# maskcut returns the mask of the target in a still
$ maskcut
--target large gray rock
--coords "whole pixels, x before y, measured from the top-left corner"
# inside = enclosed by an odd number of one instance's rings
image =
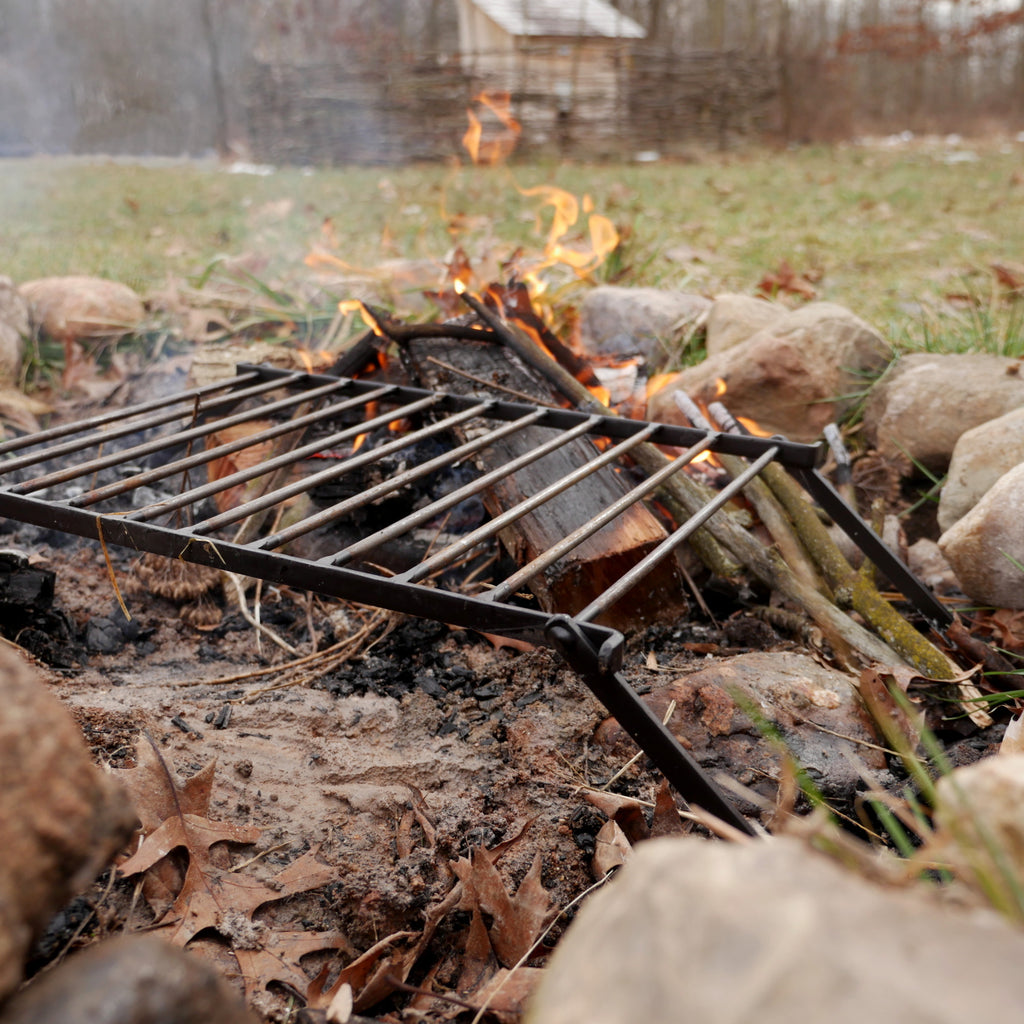
[[[30,330],[27,304],[15,288],[10,278],[0,275],[0,384],[16,382],[19,376],[24,352],[24,344]]]
[[[1017,409],[982,424],[963,433],[954,447],[946,481],[941,492],[938,513],[938,523],[941,530],[946,531],[968,512],[1003,474],[1024,461],[1024,405]]]
[[[581,307],[581,340],[586,350],[593,354],[640,354],[653,363],[664,363],[679,340],[710,309],[711,301],[696,294],[653,288],[632,288],[616,286],[599,286],[586,294]]]
[[[1001,753],[958,769],[938,779],[935,818],[936,831],[925,857],[934,856],[955,868],[958,876],[982,895],[993,888],[1000,890],[1012,901],[1024,885],[1024,753]]]
[[[1024,381],[1019,360],[987,354],[934,354],[916,353],[902,357],[885,378],[873,390],[865,410],[864,422],[867,435],[884,457],[900,463],[914,460],[932,470],[943,471],[949,464],[955,445],[964,432],[1024,405]]]
[[[133,934],[119,937],[90,947],[33,982],[6,1005],[0,1017],[2,1024],[192,1024],[257,1024],[240,999],[208,963],[153,936]]]
[[[1024,462],[1001,477],[969,512],[940,537],[939,546],[955,573],[965,594],[977,603],[1003,608],[1024,609]]]
[[[680,389],[698,401],[713,401],[719,393],[719,379],[728,387],[723,400],[733,414],[754,419],[767,433],[779,433],[795,441],[816,441],[825,425],[837,419],[853,404],[851,396],[865,389],[865,376],[882,368],[890,356],[889,346],[875,330],[842,306],[830,303],[812,303],[786,315],[739,344],[706,359],[702,364],[683,370],[651,397],[648,406],[648,419],[684,423],[672,394]]]
[[[113,856],[129,840],[136,820],[120,786],[95,766],[80,731],[65,708],[48,693],[38,674],[10,648],[0,645],[0,836],[4,839],[0,855],[0,1000],[20,983],[24,956],[51,916],[92,881]]]
[[[929,897],[928,890],[883,889],[794,840],[776,839],[739,846],[689,839],[656,839],[638,846],[635,857],[582,907],[557,949],[527,1013],[527,1024],[634,1024],[638,1022],[694,1021],[703,1024],[782,1024],[827,1020],[833,1024],[861,1024],[873,1006],[887,1019],[912,1024],[960,1024],[967,1019],[1003,1024],[1019,1021],[1023,1004],[1017,973],[1024,951],[1024,932],[990,912],[955,909]]]
[[[773,325],[786,316],[788,311],[785,306],[752,296],[741,294],[726,293],[715,297],[707,316],[706,329],[706,349],[708,356],[713,356],[747,340],[763,329]]]

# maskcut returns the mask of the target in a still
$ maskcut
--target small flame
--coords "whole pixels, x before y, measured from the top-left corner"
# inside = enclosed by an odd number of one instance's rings
[[[752,434],[763,437],[768,437],[772,436],[770,432],[762,428],[756,421],[747,417],[737,416],[734,418]]]
[[[304,366],[307,373],[313,374],[314,368],[312,357],[306,350],[299,348],[296,352]]]
[[[593,212],[594,204],[588,195],[584,195],[582,203],[570,192],[552,185],[542,185],[519,190],[522,195],[530,197],[536,196],[542,199],[542,208],[550,207],[554,210],[545,248],[545,261],[533,270],[534,274],[548,266],[563,264],[572,268],[580,278],[587,276],[600,266],[619,244],[620,236],[613,223],[607,217]],[[581,207],[586,216],[589,242],[566,243],[566,237],[580,219]],[[538,229],[541,216],[538,212]]]
[[[511,95],[506,91],[484,92],[475,96],[473,102],[496,117],[502,127],[498,134],[485,139],[483,123],[472,107],[467,108],[468,127],[461,141],[474,164],[492,166],[504,163],[515,149],[521,134],[521,126],[511,112]]]
[[[714,397],[714,401],[720,398],[727,392],[727,386],[726,382],[723,378],[719,377],[716,380],[716,389]]]
[[[365,325],[373,331],[378,337],[385,338],[387,337],[376,320],[369,311],[363,301],[358,299],[351,299],[349,300],[341,300],[338,304],[338,309],[341,314],[348,315],[358,312],[361,316]]]
[[[369,435],[366,433],[361,433],[353,440],[352,451],[353,455],[359,451],[366,441],[366,440]]]

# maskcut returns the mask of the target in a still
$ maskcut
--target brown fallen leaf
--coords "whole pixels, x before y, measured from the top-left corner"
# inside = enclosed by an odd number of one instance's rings
[[[856,686],[872,719],[878,727],[880,739],[885,743],[896,748],[909,745],[910,749],[915,750],[919,744],[923,718],[921,714],[908,713],[895,699],[890,687],[895,686],[905,693],[910,681],[906,673],[897,673],[889,669],[876,666],[863,668]]]
[[[138,743],[135,768],[125,770],[118,777],[130,794],[144,834],[152,833],[160,824],[179,812],[202,816],[208,815],[216,766],[215,758],[187,779],[180,780],[171,775],[167,766],[150,743]]]
[[[264,906],[337,880],[337,868],[318,862],[315,849],[304,854],[267,883],[242,871],[230,870],[219,844],[252,844],[263,834],[260,828],[213,821],[196,811],[208,811],[213,783],[213,762],[182,785],[173,782],[173,776],[156,754],[145,754],[140,746],[139,768],[123,772],[138,802],[140,816],[150,830],[136,853],[119,866],[125,877],[145,873],[148,881],[158,878],[173,900],[157,921],[167,940],[184,947],[203,932],[213,931],[230,944],[249,998],[272,982],[280,982],[302,993],[310,982],[300,964],[301,957],[321,949],[355,952],[342,932],[277,931],[253,919],[256,912]],[[175,870],[164,871],[169,863]]]
[[[474,1000],[481,1008],[486,1007],[488,1013],[492,1014],[502,1021],[518,1022],[525,1010],[527,1002],[544,974],[543,968],[521,967],[513,971],[502,968],[495,972],[491,979],[475,993]]]
[[[595,849],[591,864],[593,875],[598,879],[602,879],[610,872],[625,864],[633,855],[632,845],[618,824],[613,819],[606,822],[599,831],[595,839]]]
[[[1008,290],[1015,293],[1024,293],[1024,264],[1013,262],[992,262],[990,266],[999,284]]]
[[[397,932],[384,938],[345,967],[329,987],[325,987],[330,972],[325,969],[309,986],[306,993],[307,1006],[314,1010],[325,1010],[344,985],[352,987],[354,1010],[360,1013],[372,1007],[398,990],[429,945],[442,921],[456,908],[469,910],[472,922],[466,936],[469,960],[481,967],[467,975],[467,982],[475,980],[483,986],[499,966],[492,930],[498,925],[498,943],[508,956],[534,949],[544,927],[538,927],[540,920],[549,921],[554,911],[540,882],[539,857],[513,897],[506,892],[494,866],[503,855],[522,841],[533,819],[529,819],[517,833],[492,849],[476,848],[470,856],[450,863],[457,881],[447,895],[427,911],[422,933]],[[480,928],[486,923],[484,915],[493,916],[490,928]],[[482,900],[476,895],[478,887],[485,892]],[[495,906],[502,921],[493,920]],[[465,878],[469,879],[472,893],[468,894]],[[514,958],[503,962],[510,966],[517,962]],[[459,961],[466,968],[466,956]],[[420,800],[413,800],[414,811]]]
[[[307,1006],[311,1009],[326,1009],[344,985],[349,985],[354,993],[354,1010],[361,1012],[397,991],[398,983],[403,983],[433,937],[438,926],[459,903],[462,895],[462,885],[458,882],[444,898],[427,911],[423,931],[413,945],[408,941],[416,936],[414,932],[397,932],[384,938],[343,969],[331,986],[325,987],[329,972],[326,968],[309,986],[306,993]]]
[[[655,799],[655,807],[650,829],[650,838],[682,834],[688,831],[681,818],[674,797],[667,781],[663,779],[658,788]]]
[[[816,296],[816,290],[812,282],[812,278],[820,278],[820,273],[811,270],[802,275],[797,273],[786,260],[783,260],[775,271],[766,273],[762,278],[757,287],[758,292],[769,297],[774,297],[781,293],[786,293],[798,295],[808,300],[813,300]]]
[[[608,817],[614,820],[624,833],[628,841],[635,843],[650,838],[650,829],[647,823],[644,805],[635,799],[617,794],[591,791],[585,794],[585,799]]]

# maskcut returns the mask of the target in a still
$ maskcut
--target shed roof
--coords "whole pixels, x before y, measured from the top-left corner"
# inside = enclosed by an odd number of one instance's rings
[[[637,22],[617,10],[604,0],[471,0],[480,10],[513,36],[555,36],[625,38],[643,38],[647,33]]]

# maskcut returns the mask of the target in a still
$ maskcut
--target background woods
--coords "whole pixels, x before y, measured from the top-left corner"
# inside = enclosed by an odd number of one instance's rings
[[[485,65],[460,56],[459,4],[453,0],[183,0],[173,5],[147,0],[6,0],[0,12],[0,154],[46,151],[194,154],[232,151],[281,162],[371,162],[443,157],[457,151],[466,102],[489,81]],[[524,81],[511,83],[534,116],[526,119],[525,147],[620,156],[648,148],[673,153],[695,142],[726,146],[742,135],[769,135],[789,141],[834,139],[862,132],[983,130],[997,125],[1016,129],[1024,117],[1024,0],[618,0],[613,6],[644,29],[645,38],[615,40],[615,102],[587,106],[588,96],[608,94],[607,75],[583,51],[583,37],[518,40],[534,52],[546,46],[572,55],[571,82],[554,87]],[[549,128],[544,102],[559,128]]]

